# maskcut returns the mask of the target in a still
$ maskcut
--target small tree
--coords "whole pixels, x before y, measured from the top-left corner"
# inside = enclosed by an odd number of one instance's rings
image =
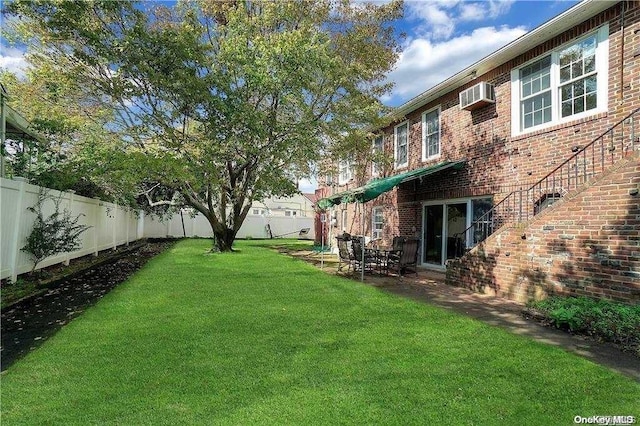
[[[81,234],[91,227],[90,226],[78,224],[80,217],[85,215],[80,214],[73,218],[70,211],[65,209],[60,213],[60,207],[61,197],[56,198],[49,196],[48,192],[42,190],[39,194],[37,203],[33,206],[27,209],[36,214],[36,219],[32,230],[26,241],[26,245],[21,250],[27,252],[31,257],[33,261],[33,266],[31,272],[32,274],[40,262],[48,257],[62,253],[71,252],[81,247],[79,239]],[[43,211],[43,205],[47,199],[51,199],[54,204],[54,212],[45,218]]]

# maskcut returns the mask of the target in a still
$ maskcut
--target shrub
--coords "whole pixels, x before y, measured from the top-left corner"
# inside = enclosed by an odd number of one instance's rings
[[[56,198],[50,197],[46,191],[40,191],[37,203],[33,206],[27,209],[37,215],[31,232],[26,241],[26,245],[21,250],[29,254],[33,262],[32,273],[40,262],[48,257],[61,253],[70,252],[80,248],[80,235],[91,227],[90,226],[78,224],[81,214],[74,217],[70,213],[66,208],[60,213],[60,207],[61,197]],[[51,199],[54,204],[54,212],[47,217],[44,216],[43,209],[43,204],[47,199]]]
[[[613,301],[596,299],[585,297],[566,297],[554,296],[544,300],[531,302],[527,305],[546,315],[552,324],[559,328],[567,329],[575,333],[587,334],[603,340],[619,344],[624,348],[640,352],[640,305],[633,306]]]

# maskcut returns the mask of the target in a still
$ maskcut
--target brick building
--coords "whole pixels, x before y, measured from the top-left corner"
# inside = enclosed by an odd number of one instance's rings
[[[407,171],[425,169],[386,193],[366,203],[339,204],[328,209],[325,233],[329,241],[343,230],[389,241],[395,235],[409,235],[421,238],[419,263],[424,267],[446,272],[448,282],[521,300],[553,293],[581,294],[636,302],[640,300],[640,194],[640,58],[640,1],[602,1],[586,0],[397,108],[391,125],[376,132],[371,149],[385,151],[393,160],[391,166],[367,165],[367,174],[358,180],[350,163],[341,160],[331,181],[322,180],[316,195],[327,198],[357,188],[372,179],[393,176]],[[364,208],[365,226],[360,221]]]

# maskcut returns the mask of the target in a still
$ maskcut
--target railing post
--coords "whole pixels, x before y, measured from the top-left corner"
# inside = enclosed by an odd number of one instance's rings
[[[519,191],[519,222],[522,222],[522,211],[523,207],[522,202],[522,191],[523,190]]]

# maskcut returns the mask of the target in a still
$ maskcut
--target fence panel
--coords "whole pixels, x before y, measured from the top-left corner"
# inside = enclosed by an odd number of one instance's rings
[[[28,208],[36,204],[41,190],[47,190],[49,197],[43,204],[42,211],[45,218],[54,213],[55,203],[52,199],[59,199],[60,212],[68,209],[73,217],[80,214],[79,224],[90,225],[89,229],[80,236],[81,247],[72,253],[65,253],[47,258],[38,264],[38,269],[90,254],[96,254],[102,250],[113,248],[120,244],[125,244],[141,237],[140,224],[134,212],[114,204],[76,195],[71,192],[61,192],[32,185],[19,178],[13,180],[0,178],[0,278],[16,279],[18,275],[31,270],[32,262],[30,256],[21,250],[32,230],[36,217]]]

